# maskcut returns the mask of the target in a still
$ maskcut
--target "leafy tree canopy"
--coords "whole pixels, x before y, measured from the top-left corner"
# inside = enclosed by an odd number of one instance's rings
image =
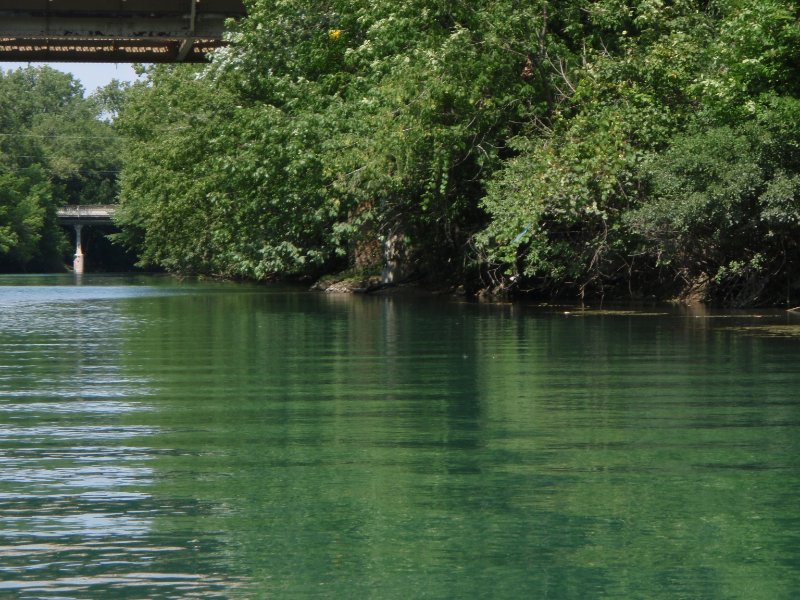
[[[47,67],[30,67],[0,73],[0,264],[7,269],[62,269],[62,259],[67,247],[65,237],[56,220],[55,209],[63,204],[110,203],[116,199],[116,173],[120,169],[119,143],[111,124],[100,119],[100,106],[95,98],[85,98],[80,83],[70,75]]]
[[[556,3],[545,0],[416,0],[401,3],[378,0],[250,0],[247,17],[230,32],[231,43],[208,68],[158,67],[126,93],[118,123],[128,139],[121,196],[123,239],[140,252],[143,263],[170,269],[259,279],[380,263],[383,243],[403,246],[407,272],[461,281],[503,292],[532,291],[580,296],[613,293],[670,295],[700,286],[705,296],[739,304],[775,301],[777,290],[796,287],[796,238],[798,47],[800,32],[795,5],[787,0],[570,0]]]

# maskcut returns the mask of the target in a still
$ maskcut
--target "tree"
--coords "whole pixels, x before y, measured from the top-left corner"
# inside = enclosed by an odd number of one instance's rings
[[[29,68],[0,73],[0,265],[6,269],[55,269],[63,267],[62,255],[68,251],[65,237],[56,218],[56,207],[68,203],[111,203],[116,197],[115,178],[119,167],[117,139],[110,124],[99,120],[100,113],[96,104],[83,96],[83,89],[72,76],[47,67]]]
[[[774,295],[774,281],[791,279],[796,175],[794,108],[799,89],[794,51],[800,38],[794,6],[786,0],[675,0],[601,0],[593,3],[497,0],[461,1],[251,0],[247,15],[230,34],[231,46],[219,51],[209,69],[151,68],[148,81],[132,88],[118,119],[129,140],[122,190],[124,240],[141,251],[142,262],[175,270],[261,279],[287,275],[308,275],[349,266],[378,268],[386,245],[405,257],[407,271],[438,280],[462,281],[504,292],[524,291],[580,297],[613,293],[672,295],[702,279],[733,281],[746,260],[768,281],[758,294],[706,291],[729,302],[761,302]],[[686,244],[703,245],[710,233],[724,248],[686,254]],[[687,151],[715,152],[709,162],[681,163]],[[742,254],[732,248],[746,229],[754,246]],[[704,218],[689,222],[687,196],[692,195]],[[750,260],[779,251],[786,266]],[[752,182],[736,179],[748,164],[757,171]],[[681,222],[683,238],[672,235]],[[681,247],[681,258],[667,250]]]
[[[784,289],[791,263],[789,227],[796,159],[796,116],[792,106],[799,92],[794,52],[800,30],[790,2],[734,0],[710,3],[600,2],[588,10],[589,26],[595,33],[571,75],[574,89],[554,112],[551,129],[534,128],[511,142],[517,152],[489,182],[484,203],[493,220],[478,238],[501,285],[546,291],[604,292],[624,290],[661,295],[681,292],[708,280],[707,297],[731,303],[774,302],[776,281]],[[763,229],[782,212],[780,228]]]

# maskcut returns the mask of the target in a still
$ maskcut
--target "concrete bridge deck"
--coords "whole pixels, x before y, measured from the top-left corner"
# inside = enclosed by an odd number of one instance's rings
[[[68,205],[57,209],[57,215],[60,223],[64,225],[92,225],[113,224],[113,216],[116,209],[116,205]]]

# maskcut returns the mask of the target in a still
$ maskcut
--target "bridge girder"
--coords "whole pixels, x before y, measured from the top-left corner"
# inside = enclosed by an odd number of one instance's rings
[[[176,62],[204,62],[208,52],[224,44],[222,36],[226,19],[245,16],[242,0],[0,0],[0,61],[101,62],[132,62],[153,63]]]

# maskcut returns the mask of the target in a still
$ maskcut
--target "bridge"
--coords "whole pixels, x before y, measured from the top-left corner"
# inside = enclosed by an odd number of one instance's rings
[[[209,52],[225,44],[222,38],[225,21],[230,18],[240,18],[246,15],[242,0],[0,0],[0,61],[27,62],[33,61],[56,62],[164,63],[179,62],[204,62]]]
[[[116,209],[115,205],[68,205],[58,209],[57,214],[59,221],[62,225],[73,226],[76,233],[76,249],[73,264],[75,274],[83,274],[84,270],[84,255],[82,249],[81,237],[82,227],[89,225],[101,225],[113,223],[113,216]]]

